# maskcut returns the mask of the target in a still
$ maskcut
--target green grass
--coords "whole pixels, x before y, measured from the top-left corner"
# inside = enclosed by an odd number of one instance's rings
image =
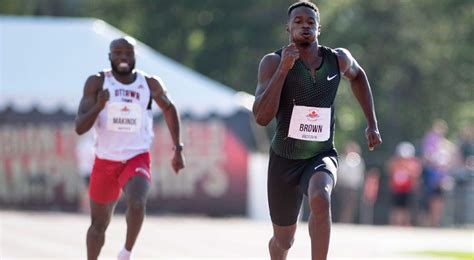
[[[441,259],[444,258],[449,258],[459,260],[474,260],[474,252],[469,252],[449,251],[421,251],[419,252],[415,252],[415,254],[420,255],[438,257]]]

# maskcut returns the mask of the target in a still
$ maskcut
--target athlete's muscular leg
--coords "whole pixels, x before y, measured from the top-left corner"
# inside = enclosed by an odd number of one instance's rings
[[[124,187],[126,197],[127,207],[126,219],[127,223],[127,231],[125,247],[130,252],[136,241],[137,237],[139,233],[144,219],[146,207],[146,202],[150,184],[148,180],[143,177],[139,176],[131,177]]]
[[[330,236],[331,222],[330,203],[330,198],[333,185],[333,179],[325,172],[317,172],[310,179],[308,190],[308,198],[310,210],[311,212],[309,218],[309,231],[311,239],[312,260],[323,260],[327,259]]]
[[[95,260],[97,259],[105,241],[105,232],[110,222],[113,211],[116,204],[116,201],[106,204],[102,204],[94,202],[91,199],[90,204],[91,220],[91,224],[88,230],[87,235],[87,256],[88,260]]]
[[[289,226],[280,226],[273,224],[273,236],[269,242],[269,248],[271,260],[285,260],[287,256],[288,252],[292,245],[294,241],[294,237],[297,225],[296,223]]]

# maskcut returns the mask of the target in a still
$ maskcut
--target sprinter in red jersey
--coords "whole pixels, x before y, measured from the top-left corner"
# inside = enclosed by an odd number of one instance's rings
[[[174,146],[174,155],[171,162],[173,170],[177,173],[184,167],[184,158],[182,154],[183,145],[180,138],[180,120],[177,110],[168,97],[164,86],[161,80],[155,76],[151,77],[142,72],[135,69],[135,59],[134,46],[128,38],[120,38],[111,42],[110,47],[109,59],[111,63],[111,69],[90,76],[86,81],[76,120],[76,132],[80,135],[93,128],[95,132],[96,157],[91,176],[89,192],[90,196],[91,224],[87,233],[87,256],[89,260],[97,259],[104,244],[105,238],[105,233],[121,191],[125,194],[127,206],[126,220],[127,224],[127,231],[125,244],[118,257],[119,260],[128,260],[144,220],[146,203],[151,177],[149,152],[153,138],[151,105],[153,99],[163,112],[164,118],[168,126]]]

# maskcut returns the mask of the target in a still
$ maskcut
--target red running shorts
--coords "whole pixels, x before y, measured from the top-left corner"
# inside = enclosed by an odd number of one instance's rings
[[[103,203],[103,204],[115,201],[119,198],[121,189],[132,176],[140,176],[145,178],[149,181],[151,181],[150,168],[150,152],[145,152],[125,161],[114,161],[102,159],[96,157],[94,163],[91,175],[89,191],[89,195],[92,200],[97,203]]]

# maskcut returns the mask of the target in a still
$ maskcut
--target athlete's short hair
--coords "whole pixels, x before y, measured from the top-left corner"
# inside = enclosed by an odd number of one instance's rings
[[[290,17],[291,13],[295,8],[300,7],[302,6],[307,7],[315,11],[317,15],[317,20],[319,23],[320,16],[319,12],[319,8],[313,3],[309,1],[305,1],[301,0],[301,1],[296,2],[289,6],[287,14],[288,14],[288,17]]]
[[[136,44],[136,40],[133,38],[129,36],[125,36],[112,40],[109,46],[110,51],[113,48],[114,44],[118,42],[123,41],[127,43],[132,47],[134,48]]]

